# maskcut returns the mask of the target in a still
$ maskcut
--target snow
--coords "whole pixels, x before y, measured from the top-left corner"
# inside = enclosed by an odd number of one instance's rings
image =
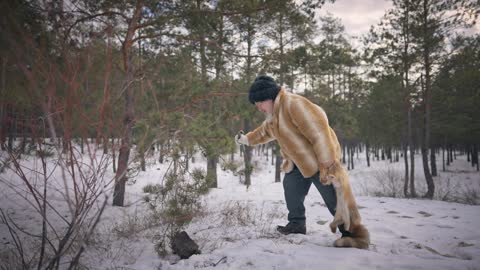
[[[381,188],[377,179],[390,172],[403,175],[403,162],[373,161],[371,167],[366,166],[363,153],[355,157],[355,169],[350,171],[350,179],[363,220],[371,235],[371,245],[369,250],[333,247],[333,242],[341,235],[331,233],[328,226],[332,219],[320,195],[313,185],[305,202],[307,218],[307,235],[279,235],[274,227],[286,224],[287,211],[284,201],[282,183],[274,183],[274,167],[264,157],[255,155],[256,166],[252,178],[252,185],[247,189],[231,172],[218,169],[218,188],[211,190],[203,199],[204,211],[184,228],[192,239],[199,244],[202,253],[181,261],[175,254],[160,258],[155,250],[155,229],[136,232],[131,237],[119,238],[111,230],[131,219],[140,223],[149,212],[142,200],[143,194],[142,189],[145,185],[160,183],[169,164],[150,163],[146,172],[139,172],[134,181],[127,186],[126,203],[128,207],[121,208],[108,205],[97,229],[96,238],[103,248],[90,247],[82,258],[90,269],[163,269],[167,270],[186,269],[323,269],[480,269],[480,231],[477,226],[480,222],[480,206],[433,200],[380,197],[374,197],[375,189]],[[438,160],[439,175],[435,180],[439,192],[444,194],[451,189],[480,189],[480,174],[466,162],[466,156],[458,156],[447,172],[442,172],[441,164]],[[5,183],[17,183],[12,171],[6,170],[0,177],[0,204],[4,210],[15,211],[15,216],[23,218],[23,226],[30,229],[37,220],[30,204],[23,199],[20,194],[11,192]],[[422,173],[421,158],[416,156],[416,174],[417,193],[421,195],[426,191]],[[9,247],[8,234],[4,225],[0,224],[1,249]],[[206,168],[205,161],[198,157],[192,167]],[[61,181],[54,186],[62,192]],[[105,182],[112,177],[113,173],[107,173]],[[58,196],[55,203],[61,204],[62,198]],[[31,159],[29,164],[34,165],[35,161]]]

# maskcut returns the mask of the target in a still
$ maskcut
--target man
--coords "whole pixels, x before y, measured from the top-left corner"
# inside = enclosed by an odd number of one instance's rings
[[[281,153],[283,157],[282,170],[285,174],[283,181],[285,199],[288,211],[288,225],[276,227],[281,234],[306,234],[306,221],[304,201],[312,182],[320,193],[330,213],[335,216],[336,198],[335,190],[332,185],[322,185],[319,180],[320,175],[324,176],[335,160],[340,160],[340,146],[334,131],[330,128],[326,114],[323,109],[301,96],[287,92],[275,83],[271,77],[263,75],[256,78],[249,90],[249,101],[256,106],[258,110],[266,114],[266,120],[259,127],[245,135],[241,133],[234,137],[237,143],[251,146],[266,143],[276,139],[281,149]],[[340,224],[339,229],[343,237],[352,237]]]

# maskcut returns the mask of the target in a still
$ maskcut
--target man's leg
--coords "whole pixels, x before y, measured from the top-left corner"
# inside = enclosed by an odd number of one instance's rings
[[[288,211],[288,219],[289,223],[285,226],[278,226],[277,229],[280,232],[285,234],[294,233],[306,233],[305,220],[306,220],[305,213],[304,201],[307,194],[311,185],[312,181],[303,177],[298,168],[294,167],[293,171],[285,175],[283,181],[285,199]]]
[[[284,189],[284,193],[288,211],[289,211],[288,218],[289,222],[294,223],[301,224],[305,224],[306,217],[305,216],[305,212],[304,201],[307,194],[311,185],[312,181],[308,179],[305,179],[296,166],[293,171],[285,175],[283,182]]]
[[[317,178],[312,180],[315,186],[320,193],[330,213],[334,216],[336,211],[336,206],[337,200],[335,190],[333,186],[334,185],[324,185],[320,183],[319,178],[319,174],[315,174],[317,175],[313,176]],[[345,230],[343,224],[342,224],[338,226],[339,230],[342,234],[342,238],[344,236],[349,236],[350,234],[349,232]]]

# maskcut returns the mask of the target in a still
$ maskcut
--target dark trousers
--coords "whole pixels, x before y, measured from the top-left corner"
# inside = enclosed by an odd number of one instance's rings
[[[288,221],[292,223],[305,224],[306,219],[304,201],[312,183],[312,182],[320,193],[328,209],[333,216],[335,215],[336,205],[336,194],[333,185],[324,185],[320,183],[318,171],[314,176],[305,179],[298,168],[294,165],[294,169],[289,173],[285,174],[283,181],[284,193],[288,211]],[[343,225],[339,225],[340,232],[345,233]]]

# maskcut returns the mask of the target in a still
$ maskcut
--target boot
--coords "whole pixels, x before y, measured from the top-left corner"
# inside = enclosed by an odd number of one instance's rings
[[[286,226],[277,226],[277,231],[285,235],[292,234],[306,234],[306,228],[305,224],[301,224],[293,223],[289,222]]]

